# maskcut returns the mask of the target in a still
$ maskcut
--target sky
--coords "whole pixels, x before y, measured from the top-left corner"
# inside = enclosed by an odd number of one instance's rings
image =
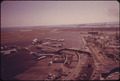
[[[117,1],[3,1],[1,4],[1,27],[13,27],[30,26],[35,26],[52,25],[56,25],[73,24],[79,24],[90,23],[107,22],[119,22],[119,2]]]

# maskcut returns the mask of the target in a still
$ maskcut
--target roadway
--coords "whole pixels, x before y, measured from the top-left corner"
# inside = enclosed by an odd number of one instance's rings
[[[77,54],[78,58],[78,62],[75,68],[64,80],[71,80],[71,78],[75,75],[79,68],[80,64],[80,56],[76,51],[75,53]]]

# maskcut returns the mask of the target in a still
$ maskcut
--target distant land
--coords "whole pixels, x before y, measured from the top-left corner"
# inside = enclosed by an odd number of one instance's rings
[[[114,27],[119,27],[119,22],[103,22],[99,23],[94,23],[80,24],[74,24],[60,25],[56,25],[42,26],[29,26],[25,27],[27,26],[23,27],[5,27],[3,28],[2,26],[1,31],[2,32],[13,31],[26,30],[30,30],[42,28],[107,28],[111,27],[109,28]]]

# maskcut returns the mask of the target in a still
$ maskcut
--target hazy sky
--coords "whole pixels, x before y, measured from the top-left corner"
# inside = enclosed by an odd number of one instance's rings
[[[88,23],[105,22],[110,22],[119,21],[119,2],[115,1],[3,1],[1,4],[1,26],[4,27],[10,27],[27,26],[32,26],[49,25],[53,25],[70,24],[77,24]]]

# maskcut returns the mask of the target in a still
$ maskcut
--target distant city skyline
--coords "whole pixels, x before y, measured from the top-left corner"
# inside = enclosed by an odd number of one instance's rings
[[[91,23],[108,22],[119,22],[119,2],[117,1],[2,1],[1,6],[1,27],[12,27],[29,26],[39,26],[56,25],[73,24],[78,24]]]

